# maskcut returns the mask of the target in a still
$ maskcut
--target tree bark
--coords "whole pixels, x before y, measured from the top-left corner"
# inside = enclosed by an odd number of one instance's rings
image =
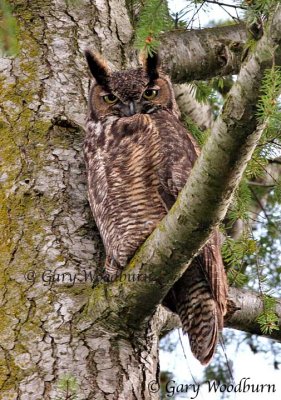
[[[190,117],[198,126],[201,130],[211,129],[214,123],[214,118],[210,104],[203,104],[199,102],[195,99],[194,90],[193,86],[190,84],[182,84],[180,85],[175,85],[173,86],[177,103],[179,107],[182,114]]]
[[[277,303],[275,309],[276,314],[279,318],[279,322],[278,326],[279,330],[274,330],[269,334],[262,333],[259,325],[257,321],[258,316],[264,311],[263,307],[263,303],[260,297],[257,293],[246,290],[234,288],[230,288],[229,294],[229,298],[235,305],[239,309],[229,316],[226,320],[225,326],[236,329],[253,334],[261,335],[275,340],[281,343],[281,301],[277,299]]]
[[[279,319],[278,330],[273,330],[269,333],[262,332],[258,323],[257,319],[264,310],[261,295],[253,291],[232,287],[230,287],[228,297],[229,302],[228,311],[225,318],[225,327],[239,330],[245,332],[269,338],[279,342],[281,342],[281,303],[280,299],[276,300],[276,306],[274,310]],[[167,316],[167,324],[164,328],[164,333],[175,328],[180,328],[182,324],[179,318],[176,314],[172,314],[169,318]]]
[[[143,334],[134,339],[125,334],[113,335],[101,330],[98,324],[82,333],[76,330],[73,317],[86,303],[92,289],[91,274],[100,265],[103,251],[100,239],[92,219],[87,200],[84,163],[81,149],[84,135],[82,128],[85,119],[88,85],[87,71],[82,48],[89,46],[104,53],[114,64],[121,66],[131,39],[132,30],[124,2],[86,0],[75,2],[54,0],[32,2],[12,1],[17,22],[20,51],[17,57],[2,57],[0,64],[1,107],[0,120],[1,163],[0,226],[1,231],[0,256],[1,279],[0,376],[0,398],[25,400],[66,398],[66,390],[72,390],[78,399],[125,399],[148,398],[146,381],[157,375],[157,336],[147,327],[148,336]],[[75,388],[69,389],[66,384],[75,379]],[[155,322],[151,329],[156,332]]]
[[[246,26],[242,23],[236,25],[188,31],[183,29],[175,30],[162,35],[161,40],[161,54],[163,58],[165,70],[169,73],[174,83],[183,83],[195,80],[202,80],[221,75],[222,76],[238,73],[241,66],[243,51],[247,38]]]
[[[0,57],[0,130],[0,235],[1,303],[0,320],[0,399],[36,400],[62,398],[72,394],[80,399],[158,399],[157,387],[158,371],[158,336],[162,328],[167,325],[167,315],[161,307],[150,309],[148,320],[143,325],[127,325],[130,302],[121,307],[117,301],[118,313],[114,307],[108,308],[107,300],[109,295],[122,298],[121,286],[102,284],[92,289],[92,280],[103,261],[103,248],[87,202],[84,164],[82,154],[83,130],[89,81],[82,49],[89,47],[102,53],[117,68],[128,64],[134,55],[131,49],[132,29],[124,1],[82,0],[75,2],[56,0],[29,2],[13,0],[14,13],[17,19],[20,50],[18,57]],[[142,282],[123,284],[131,289],[132,297],[142,302],[145,295],[139,296]],[[222,70],[217,66],[213,73],[230,72],[225,63],[221,63]],[[137,316],[144,310],[134,301]],[[229,70],[237,68],[239,56]],[[179,68],[183,70],[187,65],[179,62]],[[183,71],[176,80],[185,79]]]

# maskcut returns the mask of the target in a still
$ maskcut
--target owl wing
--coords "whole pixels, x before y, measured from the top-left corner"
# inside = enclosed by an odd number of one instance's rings
[[[190,134],[186,130],[182,124],[172,115],[166,112],[165,117],[161,118],[161,113],[157,113],[154,117],[156,126],[158,127],[161,137],[161,141],[162,163],[158,171],[162,192],[167,196],[172,196],[174,202],[184,186],[196,160],[199,156],[200,150],[196,142]]]
[[[113,275],[122,269],[140,246],[153,230],[159,221],[163,218],[167,211],[158,192],[159,182],[156,172],[160,159],[158,130],[150,122],[150,116],[143,114],[137,114],[129,118],[121,118],[107,125],[103,130],[94,125],[92,129],[89,123],[87,127],[88,132],[84,146],[84,150],[87,167],[88,187],[90,204],[105,247],[106,255],[105,271],[109,275]]]
[[[159,191],[168,209],[173,205],[179,194],[185,185],[196,160],[200,154],[200,150],[195,140],[187,131],[184,126],[171,115],[169,120],[166,113],[165,119],[160,116],[156,122],[160,132],[164,132],[162,135],[162,163],[158,172],[161,186]],[[219,231],[215,230],[208,243],[208,247],[203,248],[204,262],[204,269],[209,278],[213,293],[215,299],[220,303],[225,294],[224,288],[225,284],[222,279],[218,279],[218,271],[217,264],[222,264],[220,249]],[[224,309],[223,304],[221,306],[222,312]],[[165,134],[168,130],[169,136]]]
[[[172,310],[177,311],[181,318],[184,332],[188,333],[192,350],[196,357],[204,364],[208,363],[214,353],[218,336],[218,331],[223,328],[223,317],[226,311],[227,286],[225,273],[220,251],[219,231],[215,229],[208,242],[197,256],[193,260],[191,265],[169,293],[165,302]],[[160,186],[159,192],[168,209],[172,206],[187,180],[193,166],[199,154],[199,149],[195,141],[182,125],[172,117],[170,121],[166,117],[162,135],[163,151],[162,163],[159,169],[159,176]],[[159,125],[164,124],[161,119],[156,123]],[[163,134],[168,131],[169,136]],[[174,136],[172,141],[170,135]]]

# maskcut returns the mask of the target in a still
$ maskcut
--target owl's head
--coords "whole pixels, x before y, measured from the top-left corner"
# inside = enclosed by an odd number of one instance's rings
[[[121,118],[126,117],[130,117],[136,114],[150,114],[156,112],[160,109],[169,110],[178,116],[178,109],[175,100],[171,83],[169,78],[161,72],[158,55],[147,56],[143,61],[142,67],[115,72],[111,72],[102,58],[86,49],[85,55],[91,73],[94,79],[90,92],[89,105],[90,118],[97,120],[110,116],[115,115]]]

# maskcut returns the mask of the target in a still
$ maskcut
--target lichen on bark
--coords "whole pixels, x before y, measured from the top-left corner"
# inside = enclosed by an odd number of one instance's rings
[[[95,272],[97,267],[102,267],[103,249],[87,203],[84,166],[82,154],[83,130],[89,81],[82,50],[87,47],[100,51],[115,68],[136,63],[135,53],[130,48],[132,31],[124,1],[82,0],[78,3],[60,0],[30,2],[14,0],[13,5],[18,24],[18,36],[21,49],[16,58],[1,57],[0,69],[1,112],[0,121],[0,167],[0,228],[2,240],[0,244],[1,295],[0,342],[0,399],[53,399],[58,396],[60,383],[68,376],[76,378],[78,399],[92,399],[97,398],[127,400],[149,398],[157,400],[158,394],[148,394],[148,381],[158,378],[158,337],[162,326],[166,323],[167,315],[161,307],[157,307],[151,291],[146,298],[152,307],[145,319],[145,323],[140,323],[136,311],[131,319],[134,306],[140,312],[147,313],[142,283],[127,285],[106,285],[93,289],[91,280],[73,283],[60,280],[64,273]],[[129,267],[128,272],[133,272],[140,262],[149,261],[149,245],[145,244]],[[156,257],[173,265],[171,249],[163,247]],[[169,285],[174,276],[167,274],[166,278]],[[163,225],[160,231],[164,235],[169,230]],[[35,275],[28,275],[29,271],[34,271]],[[159,278],[166,271],[160,271]]]

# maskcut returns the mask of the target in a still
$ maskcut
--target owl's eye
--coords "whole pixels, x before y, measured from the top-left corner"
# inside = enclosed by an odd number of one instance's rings
[[[118,100],[118,99],[114,94],[110,93],[108,94],[103,96],[104,101],[108,104],[113,104],[117,102]]]
[[[143,97],[148,100],[151,100],[155,98],[158,94],[158,90],[154,89],[146,89],[143,94]]]

